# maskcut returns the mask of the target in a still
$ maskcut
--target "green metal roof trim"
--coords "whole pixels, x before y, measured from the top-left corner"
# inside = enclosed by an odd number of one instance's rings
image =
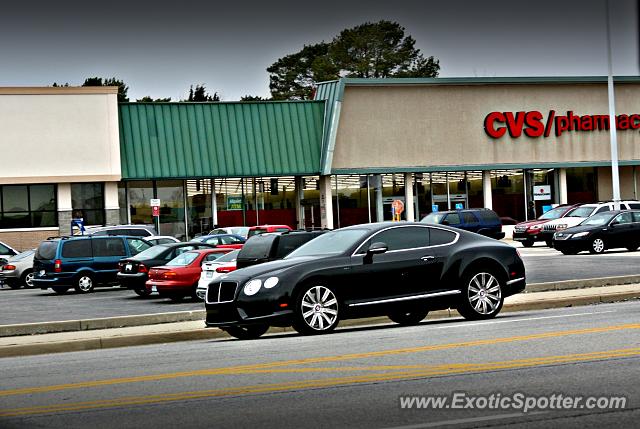
[[[120,137],[122,169],[123,180],[140,179],[276,176],[319,173],[323,134],[325,103],[316,101],[297,102],[179,103],[123,103],[119,105]]]

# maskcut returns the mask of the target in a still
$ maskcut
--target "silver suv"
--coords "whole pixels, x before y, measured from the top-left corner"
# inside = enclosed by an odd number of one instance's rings
[[[114,226],[109,226],[89,228],[85,231],[85,235],[98,236],[123,236],[148,237],[158,235],[154,227],[149,225],[116,225]]]

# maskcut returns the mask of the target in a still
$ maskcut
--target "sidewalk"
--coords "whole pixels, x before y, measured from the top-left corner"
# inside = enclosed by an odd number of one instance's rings
[[[205,328],[202,320],[127,327],[52,333],[46,334],[0,337],[0,357],[19,356],[131,346],[228,337],[226,333],[218,329]],[[565,290],[558,290],[520,294],[506,298],[502,312],[545,309],[620,301],[640,298],[640,283]],[[340,327],[392,323],[385,317],[347,320],[340,323]],[[458,312],[445,310],[429,313],[428,320],[440,318],[459,317]],[[269,332],[290,332],[292,328],[272,328]]]

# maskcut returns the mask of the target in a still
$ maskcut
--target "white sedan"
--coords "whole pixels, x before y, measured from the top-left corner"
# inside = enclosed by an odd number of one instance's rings
[[[235,250],[224,255],[214,261],[206,262],[202,264],[202,269],[201,276],[199,280],[196,292],[197,297],[204,300],[207,292],[208,286],[211,282],[228,273],[236,270],[236,261],[239,251],[240,250]]]

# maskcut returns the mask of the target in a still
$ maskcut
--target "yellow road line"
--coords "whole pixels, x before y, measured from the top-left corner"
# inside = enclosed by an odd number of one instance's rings
[[[143,396],[127,397],[105,400],[90,401],[0,410],[0,417],[11,417],[54,413],[66,411],[77,411],[139,405],[156,404],[179,401],[247,394],[269,393],[303,389],[330,387],[345,385],[377,382],[460,374],[464,373],[527,368],[545,365],[591,361],[615,358],[640,356],[640,348],[631,348],[587,353],[533,358],[499,362],[453,365],[446,365],[420,370],[320,379],[307,380],[210,390],[173,393]]]
[[[360,353],[321,357],[280,361],[221,368],[214,368],[199,370],[132,377],[97,380],[47,386],[41,386],[4,390],[0,390],[0,397],[5,396],[39,393],[63,390],[114,385],[118,384],[135,383],[149,381],[155,381],[188,377],[235,374],[242,374],[252,370],[260,370],[297,365],[302,365],[381,357],[395,355],[444,350],[457,348],[472,347],[561,337],[602,333],[625,330],[640,329],[640,324],[625,324],[594,328],[549,332],[518,336],[488,339],[465,342],[376,351]]]

